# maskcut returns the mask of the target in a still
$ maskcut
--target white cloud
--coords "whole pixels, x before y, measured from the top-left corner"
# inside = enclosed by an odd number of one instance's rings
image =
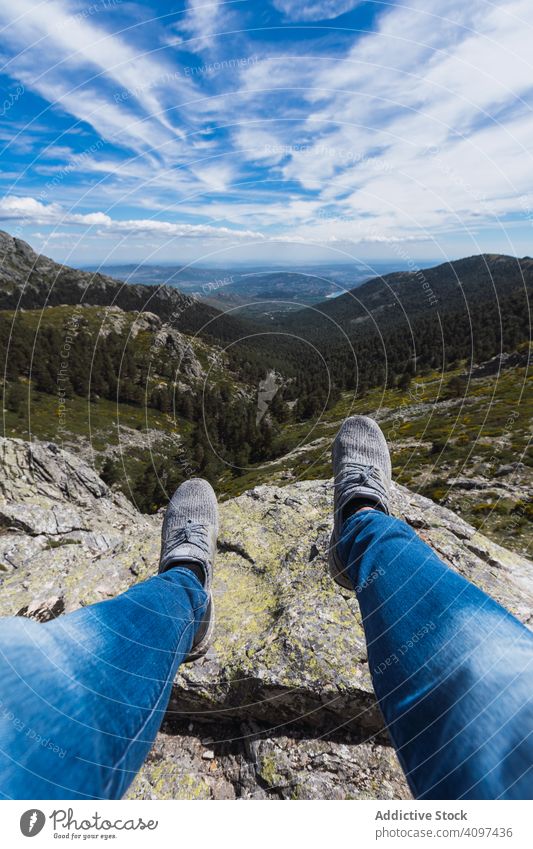
[[[51,224],[60,220],[62,214],[62,210],[59,204],[54,203],[44,204],[32,197],[21,197],[7,196],[0,199],[0,220],[23,220],[33,224]]]
[[[316,21],[333,19],[349,11],[362,4],[363,0],[272,0],[274,7],[284,14],[287,19],[293,21]]]
[[[227,15],[220,0],[188,0],[186,13],[182,21],[176,27],[187,36],[186,49],[192,52],[200,52],[213,46],[216,35],[224,25]]]
[[[57,224],[63,226],[67,224],[83,225],[89,227],[100,227],[104,233],[136,233],[158,235],[166,237],[179,237],[236,240],[262,239],[263,235],[259,232],[248,230],[239,230],[226,227],[218,227],[206,224],[193,224],[163,221],[152,219],[117,220],[102,212],[83,214],[69,212],[56,203],[45,204],[34,198],[7,196],[0,200],[0,220],[20,220],[27,224]]]
[[[53,104],[59,105],[76,117],[91,124],[103,137],[138,150],[154,147],[171,138],[182,137],[181,128],[172,126],[168,119],[163,94],[168,91],[168,81],[173,69],[159,59],[145,56],[119,36],[111,34],[88,19],[70,14],[70,6],[60,0],[18,0],[17,4],[0,3],[0,21],[5,25],[4,36],[12,47],[19,49],[6,64],[5,71],[23,82],[27,88],[40,94]],[[192,95],[194,87],[190,80],[174,75],[171,86],[185,98]],[[132,108],[137,103],[150,117],[149,123],[136,120]],[[128,99],[126,108],[119,98]]]
[[[530,149],[533,65],[530,56],[531,27],[524,24],[530,15],[524,0],[509,0],[497,7],[475,0],[466,6],[458,0],[436,0],[429,6],[419,0],[409,0],[409,4],[396,6],[382,15],[376,31],[361,37],[343,57],[334,61],[279,55],[257,65],[246,75],[247,109],[254,119],[259,111],[259,98],[270,113],[277,88],[282,99],[293,88],[301,90],[302,108],[289,101],[291,121],[269,121],[269,133],[275,128],[280,150],[284,151],[282,178],[319,197],[324,218],[305,227],[306,238],[363,237],[390,239],[469,228],[474,223],[494,223],[499,215],[516,212],[520,193],[533,193],[533,172]],[[253,134],[247,157],[259,163],[265,158],[259,147],[253,152]],[[514,111],[499,122],[500,109],[511,106]],[[328,208],[334,203],[338,211],[329,218]],[[254,91],[263,88],[268,91],[261,96]]]
[[[66,175],[60,158],[76,159],[61,136],[33,167],[32,175],[60,175],[62,196],[35,192],[36,198],[8,198],[0,208],[4,216],[27,215],[32,222],[92,227],[102,234],[187,235],[228,242],[279,238],[302,244],[385,244],[490,228],[499,217],[520,214],[520,195],[533,196],[531,136],[533,98],[530,0],[504,0],[496,4],[478,0],[414,0],[382,5],[374,32],[344,36],[331,50],[329,39],[251,41],[243,30],[219,43],[215,36],[239,10],[239,4],[191,0],[179,26],[185,50],[217,49],[214,57],[257,55],[260,59],[222,74],[200,73],[188,80],[178,70],[176,50],[141,56],[129,34],[111,35],[90,21],[69,17],[67,0],[41,4],[33,0],[20,0],[16,7],[0,4],[0,16],[8,23],[7,40],[17,51],[7,67],[31,89],[95,129],[108,143]],[[295,20],[331,19],[356,3],[275,0],[276,7]],[[18,125],[18,141],[30,138],[35,149],[39,136]],[[113,218],[105,212],[66,213],[82,204],[84,208],[113,210]],[[29,194],[22,177],[7,194]],[[210,224],[185,224],[168,220],[178,217]],[[139,154],[127,161],[119,145]],[[113,93],[127,90],[132,96],[115,99]],[[181,124],[192,132],[182,139]],[[128,210],[137,205],[138,218]]]
[[[192,166],[191,171],[195,176],[208,190],[215,191],[224,191],[230,186],[232,181],[235,177],[235,172],[232,164],[221,162],[223,163],[215,163],[198,166]]]
[[[106,229],[116,232],[155,234],[166,236],[196,238],[217,238],[229,240],[236,240],[263,239],[262,233],[249,230],[238,230],[225,227],[218,227],[202,224],[193,225],[184,223],[177,223],[157,221],[150,219],[119,221],[109,219],[106,225]]]

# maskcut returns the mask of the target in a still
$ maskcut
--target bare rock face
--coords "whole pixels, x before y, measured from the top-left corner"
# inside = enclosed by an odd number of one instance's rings
[[[155,335],[154,342],[155,347],[165,351],[174,358],[179,358],[179,372],[189,378],[198,378],[202,377],[204,373],[202,367],[195,354],[189,339],[183,334],[169,325],[165,323],[159,332]]]
[[[498,374],[504,369],[516,367],[524,367],[528,365],[530,360],[530,350],[518,352],[505,352],[497,355],[489,360],[474,367],[470,372],[470,377],[475,378],[484,377]]]
[[[362,623],[354,594],[339,590],[327,576],[326,560],[331,521],[331,483],[311,480],[282,487],[261,486],[221,505],[221,529],[214,587],[217,621],[215,642],[204,659],[181,668],[175,682],[166,720],[146,763],[127,794],[132,798],[326,798],[406,798],[410,793],[386,734],[371,686]],[[112,596],[156,572],[161,518],[140,515],[124,497],[111,492],[88,465],[52,444],[1,439],[0,458],[3,474],[0,486],[0,610],[3,615],[25,614],[41,621]],[[529,562],[491,542],[450,511],[401,487],[394,487],[394,512],[410,523],[450,566],[483,588],[526,623],[533,624],[533,571]]]
[[[67,612],[87,603],[113,595],[127,588],[131,580],[129,551],[135,547],[134,541],[128,541],[128,533],[132,526],[154,528],[154,521],[141,516],[123,495],[112,492],[89,466],[73,455],[60,449],[54,443],[28,442],[15,439],[0,439],[0,577],[2,581],[1,614],[14,614],[26,606],[45,602],[51,597],[62,598]],[[126,554],[123,576],[119,563],[119,550]]]
[[[53,596],[43,601],[35,601],[25,606],[18,611],[17,616],[21,616],[32,619],[39,622],[47,622],[56,618],[64,612],[64,599],[59,596]]]

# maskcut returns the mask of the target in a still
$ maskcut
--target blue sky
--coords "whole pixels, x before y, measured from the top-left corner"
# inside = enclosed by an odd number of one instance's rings
[[[73,264],[100,262],[296,263],[392,260],[400,265],[483,252],[533,254],[533,67],[533,11],[530,0],[410,0],[406,2],[354,2],[350,0],[250,0],[131,3],[118,0],[0,0],[0,226],[56,259]]]

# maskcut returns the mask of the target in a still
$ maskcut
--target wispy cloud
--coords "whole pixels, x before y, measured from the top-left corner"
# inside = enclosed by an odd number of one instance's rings
[[[273,0],[273,5],[291,21],[311,21],[330,20],[342,15],[360,5],[365,0]]]
[[[271,102],[276,88],[281,96],[301,82],[300,97],[308,104],[290,124],[276,123],[277,145],[260,145],[260,130],[244,128],[239,134],[249,158],[254,158],[253,144],[247,144],[247,136],[257,135],[256,162],[262,161],[268,150],[279,153],[277,161],[286,182],[296,182],[322,199],[325,221],[318,220],[313,227],[318,238],[355,228],[381,231],[383,238],[408,237],[421,229],[459,227],[516,210],[518,193],[533,190],[533,176],[526,136],[531,126],[531,64],[527,46],[532,30],[522,24],[527,11],[525,2],[507,2],[502,9],[477,2],[465,5],[449,1],[433,3],[428,13],[426,4],[400,6],[383,15],[376,30],[362,38],[338,61],[314,62],[308,58],[278,56],[254,67],[246,77],[249,90],[266,89],[264,98]],[[498,115],[503,105],[516,107],[503,121]],[[328,211],[334,203],[337,214]]]
[[[73,0],[20,0],[15,4],[0,1],[6,80],[23,82],[25,94],[14,104],[0,139],[6,146],[0,179],[5,192],[0,214],[46,228],[88,227],[91,231],[127,239],[138,232],[158,238],[166,234],[235,242],[280,240],[310,245],[383,245],[432,239],[445,250],[460,237],[472,253],[480,243],[488,247],[496,228],[500,228],[499,250],[510,236],[502,222],[523,220],[522,243],[527,246],[530,230],[527,209],[533,209],[533,173],[531,151],[533,92],[531,50],[532,20],[529,0],[504,0],[496,5],[480,0],[401,0],[386,5],[333,0],[273,0],[264,4],[189,0],[180,15],[158,0],[149,9],[118,3],[112,14],[82,15]],[[330,23],[343,14],[342,26]]]
[[[228,20],[230,13],[228,8],[231,4],[225,4],[219,0],[188,0],[187,4],[186,13],[176,27],[177,31],[182,33],[187,40],[187,50],[199,53],[214,45],[217,33],[222,29]]]
[[[29,89],[38,93],[51,104],[66,110],[77,118],[88,123],[107,139],[141,150],[156,148],[170,137],[181,137],[183,132],[169,121],[165,99],[172,68],[162,60],[143,53],[128,44],[124,37],[112,34],[91,19],[74,14],[71,6],[59,0],[20,0],[15,6],[7,3],[0,4],[0,20],[6,27],[4,34],[11,46],[17,49],[2,70],[21,80]],[[180,76],[173,78],[174,86],[184,99],[194,96],[192,82]],[[142,120],[130,107],[136,105],[150,121]],[[123,99],[117,107],[117,98]],[[129,102],[124,105],[125,94]]]

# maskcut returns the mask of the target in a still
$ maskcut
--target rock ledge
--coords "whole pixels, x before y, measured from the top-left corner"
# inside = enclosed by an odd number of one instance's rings
[[[215,643],[202,661],[182,667],[174,686],[167,719],[147,762],[128,793],[133,798],[408,798],[409,790],[387,738],[371,687],[363,631],[357,603],[352,593],[339,591],[328,577],[326,560],[331,521],[331,483],[312,480],[283,487],[260,486],[222,505],[220,538],[214,590],[217,612]],[[113,493],[83,461],[51,444],[0,438],[0,460],[4,473],[0,489],[0,546],[1,614],[33,616],[41,621],[113,595],[155,573],[158,556],[161,517],[141,516],[123,496]],[[528,625],[533,623],[533,573],[530,562],[491,542],[450,511],[401,487],[394,487],[394,512],[410,523],[447,563],[487,591]]]

